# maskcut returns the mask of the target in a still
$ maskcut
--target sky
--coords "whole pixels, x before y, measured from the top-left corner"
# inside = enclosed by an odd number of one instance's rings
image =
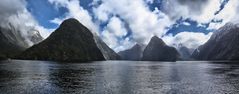
[[[152,36],[157,36],[163,39],[168,45],[176,47],[182,45],[192,49],[194,49],[203,44],[209,39],[213,32],[229,22],[234,23],[239,22],[238,16],[239,10],[239,0],[0,0],[0,26],[7,27],[5,23],[12,23],[17,28],[21,29],[21,33],[27,35],[26,31],[32,28],[38,30],[43,37],[46,38],[59,26],[62,21],[69,18],[76,18],[84,25],[90,29],[94,34],[99,36],[113,49],[117,52],[130,48],[137,43],[146,45],[150,40]]]

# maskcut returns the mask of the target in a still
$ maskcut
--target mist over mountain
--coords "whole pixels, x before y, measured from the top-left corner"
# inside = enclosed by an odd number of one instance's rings
[[[193,52],[192,57],[197,60],[239,60],[239,26],[238,24],[228,23],[227,24],[216,31],[215,31],[211,37],[205,44],[201,46]]]
[[[90,30],[88,29],[78,21],[75,19],[71,18],[66,20],[61,24],[59,28],[54,31],[49,37],[40,43],[33,46],[22,53],[19,57],[19,59],[39,60],[44,60],[63,61],[94,61],[105,60],[105,59],[101,51],[97,46],[95,42],[94,37]]]
[[[1,48],[0,53],[0,57],[5,58],[10,58],[20,53],[29,47],[34,44],[36,44],[42,41],[43,39],[41,35],[40,35],[38,31],[31,30],[27,32],[31,32],[32,33],[27,33],[27,37],[26,37],[20,33],[20,31],[10,24],[9,23],[9,28],[0,27],[0,46]]]
[[[180,45],[176,48],[180,55],[180,59],[183,60],[192,60],[191,56],[194,50],[195,49],[191,49],[185,46],[181,45]]]
[[[101,51],[103,55],[106,60],[119,60],[120,58],[120,56],[112,49],[99,37],[96,35],[95,36],[95,41],[98,47]]]

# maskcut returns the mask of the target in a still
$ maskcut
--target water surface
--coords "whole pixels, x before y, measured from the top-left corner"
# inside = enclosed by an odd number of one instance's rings
[[[0,93],[3,94],[67,94],[223,94],[227,93],[232,94],[239,94],[239,63],[234,62],[228,63],[192,62],[191,61],[185,62],[149,62],[141,61],[143,62],[125,61],[106,61],[78,64],[80,63],[63,63],[40,61],[25,61],[14,60],[10,61],[0,61]]]

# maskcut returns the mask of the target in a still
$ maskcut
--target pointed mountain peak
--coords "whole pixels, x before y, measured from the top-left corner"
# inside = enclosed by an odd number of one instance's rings
[[[132,48],[140,48],[141,47],[140,44],[136,43]]]
[[[81,33],[80,36],[84,34],[87,36],[93,37],[93,35],[89,29],[78,21],[78,20],[74,18],[70,18],[65,20],[61,23],[61,24],[58,29],[53,32],[50,36],[55,35],[59,36],[63,37],[62,36],[66,37],[69,36],[67,37],[74,35],[74,34],[76,35],[80,33]]]
[[[69,28],[76,29],[80,27],[83,27],[87,29],[85,26],[76,19],[74,18],[71,18],[64,20],[60,26],[61,27]]]
[[[160,38],[156,36],[153,36],[150,41],[150,43],[157,43],[161,45],[166,45],[164,41]]]
[[[105,59],[101,51],[98,47],[94,39],[94,37],[90,30],[88,29],[75,19],[71,18],[64,21],[59,28],[54,31],[48,38],[38,44],[33,46],[22,53],[19,57],[21,59],[40,60],[44,60],[63,61],[80,61],[78,62],[85,61],[92,61],[105,60]]]
[[[69,19],[64,20],[62,24],[67,23],[80,23],[77,19],[73,18],[69,18]]]
[[[152,39],[156,40],[157,39],[161,39],[155,35],[150,39]]]

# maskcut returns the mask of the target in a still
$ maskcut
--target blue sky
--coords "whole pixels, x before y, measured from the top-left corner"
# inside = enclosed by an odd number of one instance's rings
[[[30,26],[38,30],[45,38],[58,27],[61,22],[68,18],[76,18],[87,27],[95,34],[99,36],[113,49],[118,52],[119,51],[127,49],[137,43],[146,45],[150,40],[151,37],[156,35],[164,40],[168,45],[177,47],[178,44],[194,49],[206,42],[214,31],[229,22],[237,22],[238,20],[239,0],[12,0],[15,2],[11,2],[7,0],[1,0],[0,19],[10,18],[6,20],[11,21],[10,17],[14,16],[19,21],[18,25],[26,29]],[[7,12],[3,10],[13,10]],[[14,5],[14,8],[10,5]]]

